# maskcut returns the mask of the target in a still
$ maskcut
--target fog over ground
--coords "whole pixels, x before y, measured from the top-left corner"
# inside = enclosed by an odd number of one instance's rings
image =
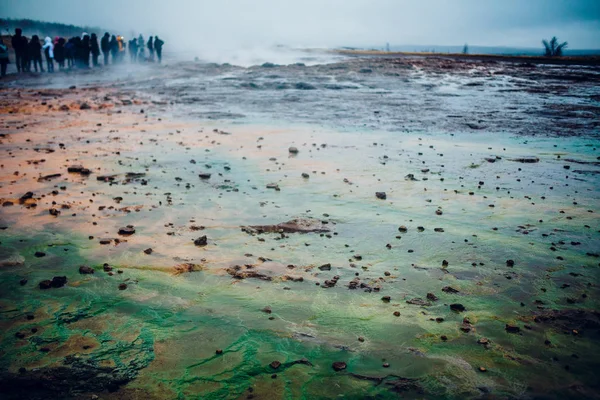
[[[387,41],[392,45],[460,45],[464,43],[488,46],[541,47],[541,39],[555,36],[568,41],[571,49],[600,48],[600,0],[301,0],[112,0],[94,1],[72,0],[1,0],[0,15],[10,18],[28,18],[57,22],[105,27],[129,37],[140,32],[147,36],[157,34],[167,42],[165,49],[170,50],[215,54],[232,51],[251,52],[255,49],[280,44],[297,47],[334,47],[341,46],[384,47]]]

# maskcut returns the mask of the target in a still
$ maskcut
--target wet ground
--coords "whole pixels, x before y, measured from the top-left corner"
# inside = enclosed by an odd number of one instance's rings
[[[32,77],[8,82],[1,92],[0,247],[0,385],[9,398],[265,398],[595,398],[597,390],[600,317],[598,313],[600,179],[598,70],[593,67],[474,63],[419,58],[406,60],[350,59],[331,64],[242,67],[189,63],[111,72]]]

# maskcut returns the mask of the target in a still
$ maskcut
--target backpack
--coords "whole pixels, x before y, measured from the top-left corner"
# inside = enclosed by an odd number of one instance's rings
[[[8,48],[6,45],[2,44],[0,44],[0,60],[3,60],[8,59],[9,55]]]

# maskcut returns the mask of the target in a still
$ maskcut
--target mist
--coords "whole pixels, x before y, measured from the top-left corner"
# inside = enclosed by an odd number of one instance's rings
[[[98,26],[129,37],[141,33],[146,37],[157,34],[166,42],[165,53],[177,53],[186,58],[196,56],[213,61],[248,60],[259,54],[268,55],[265,51],[276,45],[283,45],[292,48],[371,47],[383,48],[387,42],[392,45],[418,45],[447,46],[464,44],[490,46],[541,47],[540,39],[555,36],[568,41],[570,49],[600,48],[600,2],[593,0],[530,0],[525,2],[518,0],[460,1],[440,0],[416,1],[386,0],[315,0],[293,1],[257,0],[192,1],[188,0],[154,1],[133,0],[129,1],[106,0],[102,2],[87,2],[68,0],[43,1],[35,0],[9,0],[0,4],[0,14],[12,18],[27,18],[57,22]]]

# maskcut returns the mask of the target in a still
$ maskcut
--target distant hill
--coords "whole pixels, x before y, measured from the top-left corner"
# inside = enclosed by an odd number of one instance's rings
[[[15,28],[21,28],[23,31],[23,35],[30,37],[36,34],[42,37],[48,36],[53,37],[57,36],[66,37],[80,36],[82,32],[95,33],[100,37],[106,31],[98,27],[82,26],[70,25],[59,23],[39,21],[27,19],[0,19],[0,27],[2,35],[13,35]]]
[[[534,48],[503,47],[497,46],[483,46],[469,45],[469,54],[475,54],[506,55],[516,55],[539,56],[543,55],[544,50],[540,40],[540,48]],[[397,46],[391,45],[389,49],[393,52],[419,52],[442,53],[449,53],[458,54],[463,52],[463,45],[458,46],[412,45],[401,45]],[[573,56],[600,55],[600,49],[567,49],[563,52],[565,56]],[[368,49],[385,50],[384,46],[374,47]]]

